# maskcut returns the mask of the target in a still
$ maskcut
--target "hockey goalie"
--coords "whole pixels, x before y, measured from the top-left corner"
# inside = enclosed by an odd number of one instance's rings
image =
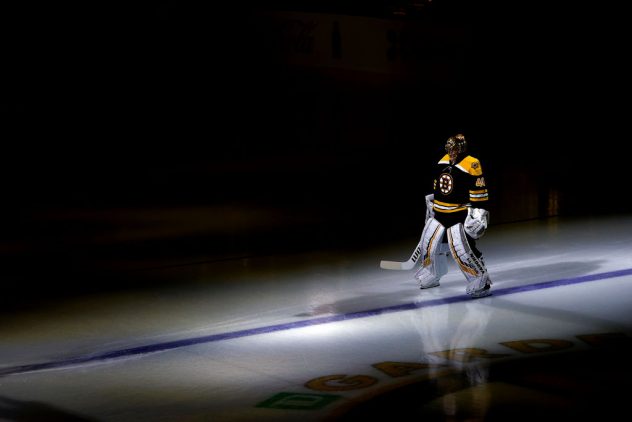
[[[490,287],[492,283],[485,265],[482,254],[476,247],[476,241],[483,236],[487,229],[489,221],[489,212],[485,209],[488,199],[488,193],[480,160],[467,154],[467,142],[463,134],[458,134],[449,138],[445,145],[446,154],[438,161],[433,184],[433,193],[426,195],[426,219],[421,238],[410,259],[405,262],[381,261],[381,267],[385,269],[412,269],[419,264],[414,276],[422,290],[439,286],[440,280],[448,271],[448,256],[450,254],[467,280],[466,293],[475,298],[491,295]]]

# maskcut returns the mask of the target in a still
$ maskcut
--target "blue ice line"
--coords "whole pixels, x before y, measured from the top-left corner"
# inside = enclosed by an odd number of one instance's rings
[[[0,377],[15,374],[68,367],[89,363],[97,362],[174,349],[189,346],[243,337],[341,321],[380,315],[389,313],[475,300],[464,294],[456,296],[403,304],[368,310],[335,315],[313,319],[217,334],[152,344],[107,352],[67,359],[31,364],[0,368]],[[632,268],[615,271],[543,282],[527,285],[493,289],[493,297],[500,296],[586,282],[632,275]]]

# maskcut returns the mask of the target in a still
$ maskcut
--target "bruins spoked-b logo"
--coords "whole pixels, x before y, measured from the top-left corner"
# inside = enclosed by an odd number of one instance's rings
[[[439,188],[442,194],[447,195],[451,193],[454,185],[452,176],[450,174],[444,173],[440,175],[439,182]]]

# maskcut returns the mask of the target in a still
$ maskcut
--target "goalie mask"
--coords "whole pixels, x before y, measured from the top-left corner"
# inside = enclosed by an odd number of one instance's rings
[[[445,149],[448,154],[450,158],[450,161],[454,163],[456,161],[457,157],[466,152],[467,147],[467,143],[463,134],[457,134],[457,135],[450,137],[447,141],[445,145]]]

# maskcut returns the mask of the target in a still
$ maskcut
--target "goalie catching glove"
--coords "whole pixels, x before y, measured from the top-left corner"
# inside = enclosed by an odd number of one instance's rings
[[[483,236],[488,226],[489,217],[489,213],[486,209],[468,207],[468,214],[465,220],[464,227],[465,232],[474,239],[478,239]]]

